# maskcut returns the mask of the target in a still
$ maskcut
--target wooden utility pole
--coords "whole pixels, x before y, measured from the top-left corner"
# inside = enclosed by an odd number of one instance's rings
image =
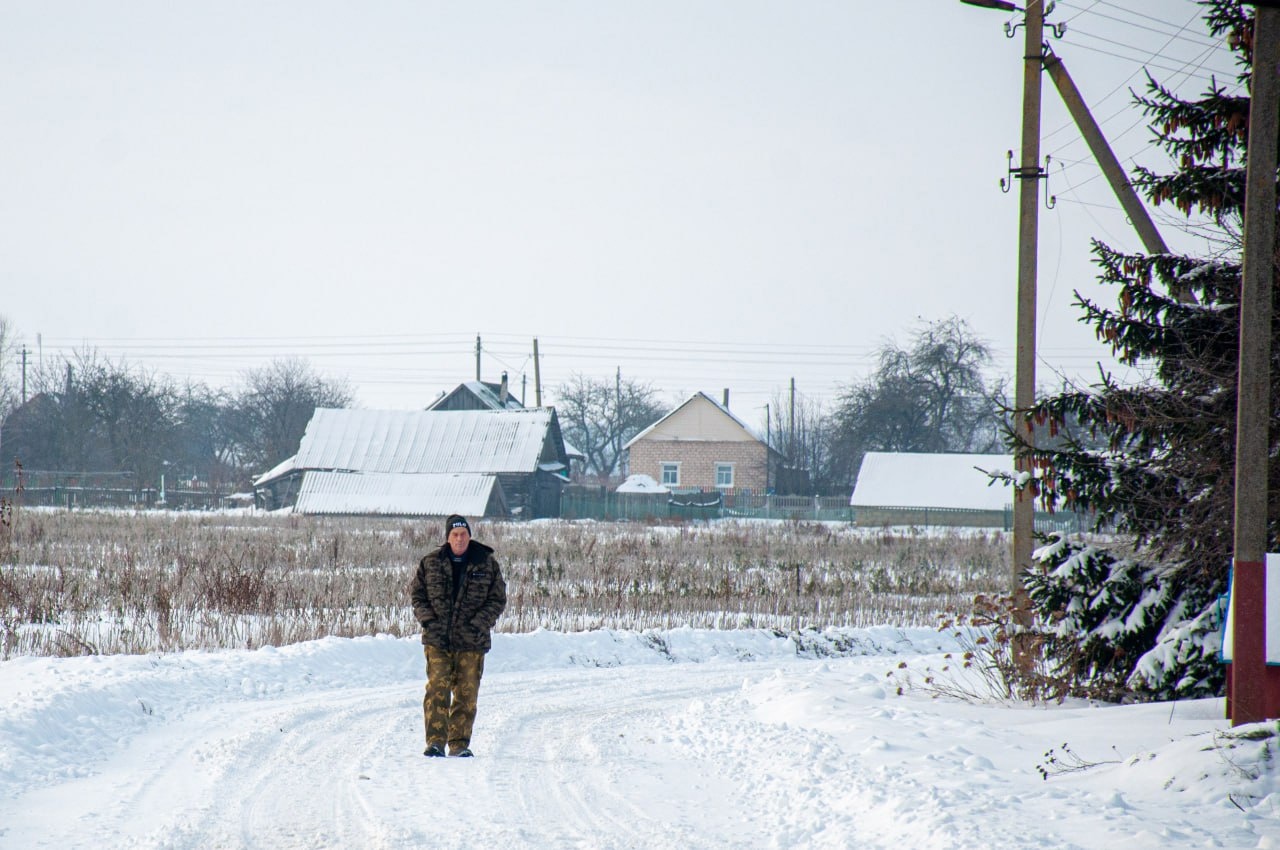
[[[1280,101],[1277,66],[1280,62],[1280,8],[1258,3],[1255,14],[1244,224],[1244,243],[1242,276],[1235,477],[1234,576],[1232,593],[1234,609],[1231,703],[1232,725],[1266,720],[1265,573],[1271,385],[1270,365],[1273,285],[1276,271],[1276,187],[1278,112]]]
[[[1154,255],[1168,254],[1168,249],[1157,228],[1110,147],[1098,124],[1091,114],[1061,58],[1049,51],[1044,58],[1044,65],[1076,125],[1122,207],[1139,236],[1147,253]],[[1178,300],[1185,303],[1195,303],[1196,299],[1188,286],[1176,282],[1170,293]]]
[[[771,423],[771,415],[770,404],[766,403],[765,407],[766,417],[766,452],[765,475],[765,493],[768,497],[770,485],[770,472],[773,448],[772,444]]]
[[[535,408],[542,408],[540,372],[540,364],[538,343],[538,339],[534,337],[533,344],[534,378],[535,400]]]
[[[1016,176],[1021,180],[1016,325],[1015,399],[1014,430],[1027,449],[1034,447],[1034,433],[1027,413],[1035,402],[1038,221],[1039,185],[1042,172],[1040,167],[1041,79],[1044,14],[1043,0],[1029,0],[1025,14],[1021,152],[1020,167]],[[1014,499],[1011,585],[1016,618],[1021,625],[1030,625],[1029,605],[1020,575],[1030,567],[1034,529],[1035,494],[1028,488],[1016,490]],[[1014,453],[1015,474],[1022,478],[1029,477],[1032,472],[1030,452],[1020,447]]]
[[[794,376],[790,380],[789,426],[787,453],[789,461],[794,462],[795,442],[795,399],[796,389]]]
[[[1044,57],[1044,65],[1070,114],[1122,207],[1138,234],[1148,254],[1165,254],[1169,251],[1159,232],[1107,142],[1099,126],[1091,114],[1060,57],[1050,51]]]

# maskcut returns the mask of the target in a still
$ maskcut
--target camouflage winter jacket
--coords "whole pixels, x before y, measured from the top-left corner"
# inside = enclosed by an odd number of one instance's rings
[[[421,627],[423,644],[448,651],[488,651],[491,647],[491,631],[506,604],[505,582],[492,548],[472,540],[466,554],[467,562],[462,574],[461,586],[455,600],[453,572],[447,543],[421,560],[409,585],[414,614]]]

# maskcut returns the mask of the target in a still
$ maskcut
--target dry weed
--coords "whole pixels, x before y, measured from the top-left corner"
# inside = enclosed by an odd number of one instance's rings
[[[417,633],[404,588],[418,559],[442,542],[438,522],[259,515],[26,510],[9,526],[6,556],[0,564],[0,656],[141,652],[276,645],[329,636]],[[952,530],[937,534],[862,530],[839,524],[751,521],[659,526],[628,523],[542,521],[530,523],[477,523],[477,537],[496,548],[508,582],[508,608],[497,628],[502,631],[674,628],[770,628],[790,630],[836,626],[927,625],[968,606],[975,594],[998,591],[1007,578],[1007,542],[1003,534]]]

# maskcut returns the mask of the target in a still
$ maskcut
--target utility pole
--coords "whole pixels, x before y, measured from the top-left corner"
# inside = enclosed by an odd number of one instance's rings
[[[533,344],[534,378],[535,400],[535,408],[542,408],[541,386],[540,377],[540,364],[538,343],[538,339],[534,337]]]
[[[796,390],[794,376],[790,380],[789,428],[788,441],[788,454],[790,461],[794,463],[795,441],[795,398]]]
[[[1044,8],[1043,0],[1030,0],[1025,11],[1021,149],[1020,167],[1016,175],[1020,180],[1018,275],[1016,311],[1016,342],[1014,430],[1022,444],[1014,452],[1015,474],[1022,478],[1032,475],[1030,451],[1036,443],[1028,412],[1035,402],[1035,381],[1039,181],[1042,174],[1040,166],[1041,79]],[[1020,574],[1031,566],[1035,496],[1029,488],[1018,488],[1014,495],[1011,587],[1016,621],[1021,625],[1030,625],[1029,603]]]
[[[1029,0],[1025,11],[1008,0],[961,0],[966,4],[1008,12],[1024,11],[1023,82],[1020,168],[1010,170],[1011,176],[1020,180],[1018,274],[1016,305],[1016,340],[1013,427],[1018,443],[1014,450],[1014,470],[1019,479],[1030,481],[1033,472],[1030,455],[1035,443],[1032,424],[1027,414],[1035,400],[1035,377],[1039,182],[1045,172],[1040,168],[1041,71],[1045,56],[1043,42],[1045,9],[1044,0]],[[1011,559],[1011,591],[1014,621],[1021,626],[1031,625],[1030,607],[1020,574],[1031,566],[1035,495],[1028,487],[1018,487],[1014,493]],[[1031,659],[1022,659],[1022,649],[1014,648],[1020,666]],[[1006,23],[1006,32],[1011,38],[1017,26]]]
[[[1167,254],[1168,249],[1152,220],[1107,142],[1099,126],[1091,114],[1061,58],[1049,50],[1043,58],[1044,65],[1076,125],[1122,207],[1138,234],[1147,254]]]
[[[1033,427],[1025,414],[1035,403],[1035,381],[1039,180],[1046,175],[1040,167],[1041,68],[1047,70],[1067,108],[1149,254],[1168,254],[1168,249],[1093,118],[1061,59],[1044,44],[1045,0],[1030,0],[1025,12],[1021,166],[1010,174],[1021,181],[1020,199],[1014,432],[1029,450],[1035,446]],[[1011,586],[1017,623],[1030,625],[1029,606],[1021,580],[1021,573],[1031,565],[1035,496],[1027,490],[1017,490],[1014,502]],[[966,4],[1009,12],[1024,11],[1008,0],[961,0]],[[1015,449],[1015,472],[1020,478],[1032,475],[1028,451]],[[1171,294],[1180,301],[1195,302],[1188,288],[1176,288]],[[1053,25],[1054,35],[1061,37],[1066,24]],[[1016,27],[1006,23],[1006,33],[1011,37]]]
[[[1240,325],[1235,481],[1234,555],[1231,714],[1232,726],[1267,719],[1265,620],[1269,437],[1270,425],[1272,290],[1276,274],[1276,189],[1278,110],[1280,102],[1277,67],[1280,62],[1280,10],[1272,0],[1270,5],[1256,3],[1248,140]]]
[[[765,474],[765,495],[769,495],[770,479],[770,471],[773,448],[772,445],[771,426],[770,411],[770,404],[766,403],[765,407],[766,419],[766,451]]]
[[[1157,228],[1110,147],[1100,127],[1090,112],[1061,58],[1050,50],[1045,53],[1044,65],[1077,127],[1141,241],[1146,252],[1152,255],[1168,254],[1168,249]],[[1180,282],[1171,287],[1172,296],[1182,303],[1196,303],[1196,298],[1187,285]]]
[[[27,364],[29,351],[24,344],[21,350],[21,399],[24,406],[27,400]]]

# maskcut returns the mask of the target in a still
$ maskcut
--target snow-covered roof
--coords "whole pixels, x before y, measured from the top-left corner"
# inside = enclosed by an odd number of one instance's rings
[[[282,461],[272,468],[258,477],[254,482],[254,486],[260,486],[283,476],[292,471],[295,467],[295,457],[292,456]]]
[[[294,512],[305,514],[348,515],[443,516],[455,513],[471,516],[487,516],[495,495],[502,494],[496,476],[489,474],[415,474],[308,471],[303,476]]]
[[[551,421],[552,410],[381,411],[319,408],[310,421],[293,462],[293,468],[398,473],[510,472],[531,473],[538,468]]]
[[[986,472],[1013,472],[1012,456],[988,454],[946,454],[869,452],[864,457],[850,503],[853,507],[920,507],[1001,510],[1012,503],[1012,491],[1000,482],[992,483]]]
[[[669,493],[669,489],[660,484],[651,476],[643,474],[632,474],[615,490],[619,493]]]

